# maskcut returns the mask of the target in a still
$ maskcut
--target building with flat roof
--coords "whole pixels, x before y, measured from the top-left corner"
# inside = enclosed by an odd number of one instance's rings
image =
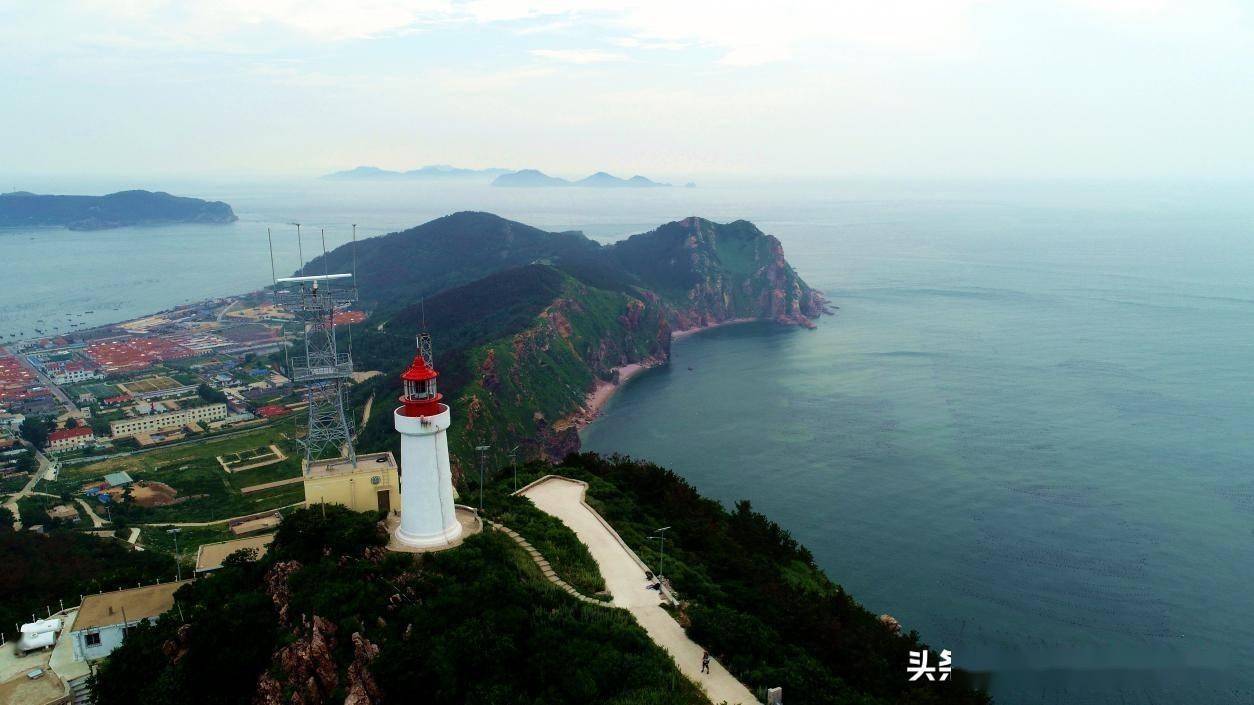
[[[317,460],[304,466],[304,487],[307,506],[323,503],[340,504],[354,511],[391,511],[399,509],[400,486],[396,463],[390,451],[357,456],[355,465],[347,458]]]
[[[142,622],[152,620],[173,608],[175,592],[191,580],[166,583],[86,596],[83,600],[71,629],[74,660],[90,661],[106,657],[124,641],[126,630]]]
[[[195,572],[197,576],[209,573],[220,568],[227,557],[240,550],[257,549],[257,558],[264,556],[274,539],[274,534],[257,536],[201,545],[198,550],[196,559]]]
[[[91,693],[89,687],[90,667],[85,661],[75,661],[68,633],[69,626],[75,619],[76,609],[54,613],[48,621],[61,621],[61,630],[55,633],[55,646],[24,652],[9,644],[0,649],[0,705],[54,705],[89,702]]]
[[[223,403],[210,404],[132,418],[121,419],[110,422],[111,435],[116,438],[180,428],[191,423],[219,421],[227,417],[227,405]]]
[[[131,476],[126,471],[118,471],[120,472],[111,473],[104,475],[104,481],[111,487],[123,487],[133,483]]]

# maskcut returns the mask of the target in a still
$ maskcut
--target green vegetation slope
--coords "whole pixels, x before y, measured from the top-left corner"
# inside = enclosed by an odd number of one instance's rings
[[[505,535],[493,531],[472,537],[455,551],[425,556],[387,553],[375,516],[334,508],[298,511],[284,522],[268,555],[258,564],[229,559],[226,568],[178,592],[183,621],[175,610],[155,625],[136,629],[100,670],[96,691],[99,705],[237,705],[299,702],[308,705],[348,702],[360,705],[389,703],[559,705],[702,705],[708,703],[624,611],[581,603],[544,580],[529,557]]]

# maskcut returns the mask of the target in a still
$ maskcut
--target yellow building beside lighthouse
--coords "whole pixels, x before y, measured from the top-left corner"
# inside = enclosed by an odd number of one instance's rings
[[[306,507],[312,507],[321,503],[342,505],[354,511],[377,511],[398,512],[400,507],[400,486],[397,465],[390,451],[356,456],[355,466],[347,457],[313,461],[304,467],[304,486]]]

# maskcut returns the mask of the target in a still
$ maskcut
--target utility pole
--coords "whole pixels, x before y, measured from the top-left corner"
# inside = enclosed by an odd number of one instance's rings
[[[481,445],[474,448],[479,454],[480,483],[479,488],[479,513],[483,514],[483,504],[485,473],[485,453],[492,447],[488,445]]]
[[[648,538],[655,538],[659,540],[660,544],[660,552],[657,577],[660,585],[663,577],[665,532],[671,528],[670,526],[655,529],[656,535]]]
[[[176,565],[176,579],[181,581],[181,559],[178,547],[178,536],[181,531],[181,528],[175,527],[176,528],[167,529],[167,533],[172,534],[174,538]]]
[[[514,492],[517,493],[518,489],[517,466],[517,451],[519,450],[519,446],[515,445],[509,452],[514,478]]]

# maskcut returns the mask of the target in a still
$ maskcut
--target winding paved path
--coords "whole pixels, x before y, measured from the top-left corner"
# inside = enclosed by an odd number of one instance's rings
[[[37,483],[44,478],[51,466],[51,461],[33,445],[23,439],[20,443],[26,447],[37,461],[36,469],[31,472],[28,482],[16,493],[3,503],[2,508],[10,511],[12,515],[12,526],[14,531],[21,531],[23,527],[18,506],[20,500],[35,493],[34,488]]]
[[[84,499],[80,498],[75,498],[75,502],[81,507],[92,522],[93,527],[98,528],[104,526],[106,522],[102,519]]]
[[[568,478],[549,476],[520,490],[519,494],[528,498],[541,510],[556,517],[569,527],[586,546],[600,569],[615,605],[629,610],[652,639],[673,657],[681,672],[689,679],[703,688],[712,702],[733,705],[761,705],[749,690],[712,658],[710,664],[711,674],[701,674],[702,647],[689,639],[683,629],[662,607],[660,593],[648,589],[644,574],[644,564],[622,541],[605,520],[584,502],[586,484]]]

